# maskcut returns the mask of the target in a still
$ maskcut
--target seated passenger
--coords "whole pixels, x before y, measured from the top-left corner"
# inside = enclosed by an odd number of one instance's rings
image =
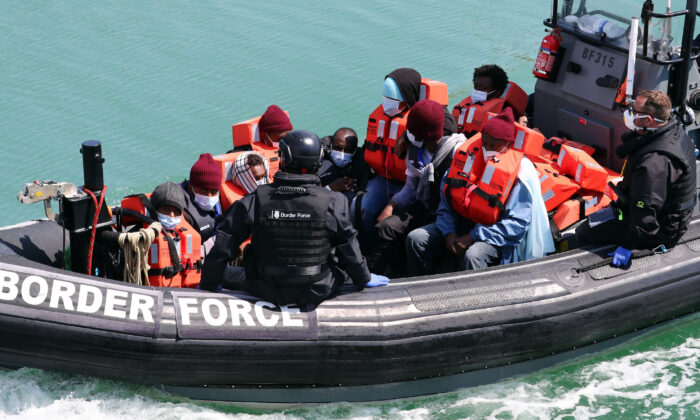
[[[239,155],[234,162],[232,178],[234,184],[244,189],[248,193],[255,191],[259,185],[263,185],[268,183],[269,173],[269,165],[266,159],[258,153],[252,152]]]
[[[183,287],[193,288],[198,286],[200,281],[200,269],[202,244],[200,235],[194,229],[182,216],[186,203],[186,195],[183,190],[178,184],[169,181],[156,187],[150,197],[149,215],[154,209],[158,221],[162,225],[163,230],[150,247],[148,258],[149,263],[148,278],[151,286]]]
[[[469,137],[477,132],[487,117],[488,112],[499,113],[506,107],[510,107],[519,123],[527,125],[527,118],[524,114],[528,103],[528,95],[516,85],[508,80],[506,72],[497,65],[484,65],[474,69],[473,78],[473,90],[471,96],[464,99],[453,108],[452,114],[457,121],[458,131],[464,133]]]
[[[406,113],[410,115],[410,109],[420,99],[421,74],[411,68],[398,68],[385,77],[382,91],[383,99],[380,112],[375,111],[370,115],[367,139],[365,143],[365,159],[378,175],[369,181],[366,194],[362,197],[361,206],[362,220],[359,228],[362,248],[368,250],[368,239],[375,235],[374,226],[377,222],[377,216],[386,206],[392,196],[402,188],[405,177],[404,159],[408,143],[404,133]],[[456,132],[456,124],[448,109],[444,107],[443,135],[449,135]]]
[[[321,162],[322,149],[318,137],[309,131],[297,130],[287,134],[280,143],[280,171],[276,173],[272,184],[262,185],[227,209],[213,249],[207,256],[202,271],[201,289],[214,291],[225,279],[227,268],[241,243],[252,236],[251,244],[244,251],[245,276],[244,289],[254,295],[279,305],[294,303],[298,305],[317,304],[335,293],[346,280],[350,279],[358,289],[388,284],[389,280],[381,276],[371,276],[356,240],[356,232],[348,220],[346,200],[344,196],[321,187],[317,172]],[[335,248],[336,265],[331,255],[331,248]]]
[[[364,162],[363,149],[358,147],[358,138],[356,133],[353,129],[344,127],[337,130],[329,139],[328,152],[324,156],[319,173],[321,184],[332,191],[341,192],[348,200],[351,204],[358,191],[366,188],[370,173],[369,166]]]
[[[201,235],[202,243],[206,242],[215,235],[217,219],[222,213],[219,197],[222,178],[221,168],[209,153],[203,153],[191,168],[189,180],[184,181],[180,184],[185,193],[184,219]]]
[[[273,148],[278,148],[279,142],[283,137],[293,129],[293,127],[286,113],[279,107],[273,104],[269,106],[258,122],[259,133],[261,142],[266,146]]]
[[[186,204],[186,200],[184,192],[182,188],[170,180],[157,186],[152,193],[150,197],[150,202],[153,208],[156,212],[157,221],[161,224],[166,231],[173,231],[181,222],[182,214]]]
[[[265,112],[260,118],[258,122],[259,139],[261,143],[261,147],[267,149],[276,149],[281,138],[293,129],[292,125],[286,113],[279,107],[273,104],[269,106]],[[241,146],[237,146],[229,152],[248,151],[252,150],[251,145],[245,145]]]
[[[627,167],[622,180],[618,186],[619,197],[614,204],[615,211],[611,208],[600,210],[575,231],[578,244],[619,244],[613,255],[612,265],[617,266],[627,266],[633,249],[652,249],[662,245],[668,248],[673,247],[687,230],[696,202],[696,160],[694,146],[681,124],[671,117],[671,101],[665,93],[652,90],[639,93],[630,110],[625,111],[624,120],[629,131],[622,135],[622,144],[615,151],[618,157],[627,159]],[[599,218],[599,224],[591,228],[590,219]]]
[[[440,201],[440,182],[449,169],[455,151],[466,139],[461,133],[443,137],[444,114],[442,106],[437,102],[430,100],[421,100],[414,105],[408,117],[406,134],[410,142],[406,156],[406,182],[401,190],[393,196],[377,219],[377,238],[372,238],[373,250],[367,257],[371,272],[386,273],[388,266],[392,269],[392,274],[400,274],[403,268],[404,244],[406,236],[411,230],[434,221],[436,212]]]
[[[408,275],[420,275],[433,273],[435,259],[445,254],[445,249],[458,258],[460,270],[477,269],[500,263],[505,264],[538,257],[554,251],[546,210],[541,194],[538,175],[532,163],[520,153],[510,148],[514,140],[515,130],[512,111],[507,109],[486,122],[481,133],[480,145],[468,140],[463,147],[469,147],[475,163],[472,167],[480,167],[482,173],[476,174],[477,184],[451,182],[452,169],[444,179],[436,222],[412,231],[406,241]],[[513,187],[506,196],[488,195],[478,186],[492,181],[482,178],[482,174],[494,174],[497,164],[510,178],[499,177],[501,183]],[[487,224],[470,220],[457,213],[474,214],[487,213],[496,221]],[[457,167],[455,172],[472,170]],[[494,208],[502,208],[498,213]],[[456,210],[453,205],[460,205]],[[478,165],[479,160],[485,164]]]

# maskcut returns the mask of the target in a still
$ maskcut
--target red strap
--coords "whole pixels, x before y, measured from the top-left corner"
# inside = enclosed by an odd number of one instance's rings
[[[394,165],[393,155],[393,151],[388,146],[385,156],[385,168],[389,170],[393,169]]]
[[[95,211],[92,225],[90,241],[88,250],[87,261],[87,274],[90,275],[92,266],[92,257],[97,224],[102,205],[103,205],[106,190],[108,186],[104,185],[102,190],[100,200],[98,205],[96,197],[92,191],[83,186],[83,190],[91,197],[95,206]]]
[[[477,184],[471,184],[467,189],[467,190],[464,197],[463,203],[463,207],[465,210],[469,208],[470,203],[471,199],[471,195],[476,188],[477,188]]]

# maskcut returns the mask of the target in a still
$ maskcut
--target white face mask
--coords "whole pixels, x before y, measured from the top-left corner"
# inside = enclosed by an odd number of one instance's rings
[[[259,180],[256,180],[256,185],[262,185],[267,184],[267,179],[268,178],[264,177]]]
[[[172,230],[176,228],[181,222],[181,216],[172,217],[159,213],[157,213],[158,220],[165,229]]]
[[[211,197],[195,193],[194,202],[202,209],[206,211],[212,211],[219,202],[219,195],[211,196]]]
[[[336,166],[343,168],[350,164],[352,160],[352,155],[348,153],[343,153],[345,152],[335,150],[331,150],[331,159]]]
[[[485,102],[487,100],[487,96],[494,91],[488,92],[487,92],[474,89],[472,92],[471,96],[472,102],[473,103]]]
[[[645,130],[650,131],[655,131],[660,127],[642,127],[635,125],[634,121],[638,119],[643,119],[649,117],[649,115],[643,115],[637,116],[633,115],[631,111],[628,109],[624,111],[623,115],[625,126],[629,129],[635,131]],[[655,121],[659,121],[658,119],[654,119]]]
[[[382,106],[385,114],[391,117],[397,115],[400,111],[399,107],[401,102],[395,99],[388,98],[385,96],[383,97]]]
[[[414,135],[412,134],[407,130],[406,129],[406,134],[407,138],[411,144],[418,148],[421,148],[423,144],[423,141],[418,141],[416,140]]]
[[[484,158],[484,162],[488,162],[491,158],[495,157],[504,152],[506,148],[505,146],[501,149],[497,151],[492,151],[485,149],[482,145],[482,153]]]

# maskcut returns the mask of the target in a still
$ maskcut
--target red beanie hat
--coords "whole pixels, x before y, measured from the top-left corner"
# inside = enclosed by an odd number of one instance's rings
[[[511,142],[513,142],[515,138],[515,131],[514,118],[512,110],[510,107],[506,107],[502,112],[491,118],[485,123],[481,131],[481,132],[489,135],[494,138]]]
[[[259,130],[268,133],[272,133],[290,130],[294,129],[286,113],[279,107],[273,104],[269,106],[265,112],[261,117],[258,124]]]
[[[191,168],[190,175],[190,184],[196,187],[220,191],[222,178],[223,177],[220,165],[215,161],[210,153],[203,153]]]
[[[435,101],[431,100],[420,100],[413,105],[410,109],[407,121],[407,128],[414,137],[419,141],[426,140],[435,140],[440,139],[443,135],[444,119],[445,117],[443,107]]]

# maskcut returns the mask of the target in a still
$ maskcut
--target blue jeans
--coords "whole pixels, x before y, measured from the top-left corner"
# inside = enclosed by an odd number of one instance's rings
[[[360,235],[360,241],[363,251],[369,250],[368,247],[376,236],[376,230],[375,225],[379,214],[388,204],[390,200],[403,186],[402,182],[385,178],[380,176],[377,176],[370,180],[367,186],[367,192],[362,196],[361,207],[362,217],[361,224],[358,228]]]
[[[411,231],[406,239],[407,271],[408,276],[425,275],[434,273],[435,258],[450,255],[446,250],[444,238],[435,223]],[[470,246],[459,262],[459,270],[472,270],[498,264],[500,260],[500,248],[478,240]]]

